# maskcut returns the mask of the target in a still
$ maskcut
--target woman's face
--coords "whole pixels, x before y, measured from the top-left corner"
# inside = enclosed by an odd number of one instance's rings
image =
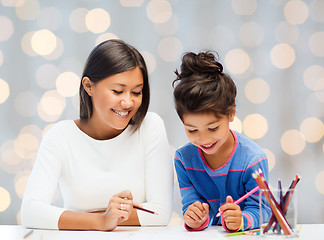
[[[96,83],[92,83],[90,94],[93,106],[93,113],[91,117],[92,120],[96,120],[99,125],[104,124],[115,130],[122,130],[126,127],[141,105],[142,101],[143,77],[142,73],[139,67],[134,67],[136,68],[106,78]]]

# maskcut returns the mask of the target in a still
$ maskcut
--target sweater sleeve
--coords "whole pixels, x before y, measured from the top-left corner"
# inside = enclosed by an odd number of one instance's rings
[[[253,194],[245,200],[245,204],[243,209],[242,209],[243,225],[242,231],[257,228],[259,228],[262,223],[260,223],[260,217],[259,196],[260,190]],[[251,161],[247,167],[245,172],[243,175],[243,184],[245,185],[246,193],[250,191],[257,186],[256,182],[253,178],[251,174],[258,170],[261,169],[265,177],[266,181],[268,181],[268,161],[265,155],[263,156],[258,155]],[[269,219],[271,215],[271,210],[268,204],[264,203],[266,204],[262,204],[262,212],[265,222]]]
[[[156,113],[150,113],[150,118],[143,123],[145,142],[145,185],[146,203],[141,203],[145,208],[153,210],[159,214],[157,215],[148,214],[142,211],[137,211],[138,216],[141,226],[152,226],[167,225],[171,219],[173,194],[173,184],[174,180],[173,175],[173,169],[171,149],[167,139],[167,137],[163,121]]]
[[[39,149],[34,166],[26,187],[21,208],[21,216],[22,224],[26,227],[31,228],[54,229],[58,229],[58,221],[60,216],[66,209],[61,208],[51,205],[57,186],[59,176],[62,168],[58,152],[50,138],[44,137]]]
[[[177,150],[175,156],[174,161],[175,169],[176,171],[179,184],[180,191],[182,199],[182,208],[183,214],[184,214],[189,206],[196,201],[198,201],[202,203],[208,203],[197,191],[190,180],[186,172],[186,169],[180,152],[178,151]],[[190,229],[186,226],[185,226],[187,230],[191,231],[196,230],[196,231],[201,230],[208,227],[212,222],[214,217],[211,213],[211,211],[210,210],[208,220],[198,229]]]

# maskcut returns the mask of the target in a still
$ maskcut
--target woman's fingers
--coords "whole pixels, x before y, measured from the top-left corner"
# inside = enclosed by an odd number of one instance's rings
[[[126,190],[121,192],[115,195],[119,196],[118,197],[130,200],[133,200],[133,197],[130,191],[128,190]]]

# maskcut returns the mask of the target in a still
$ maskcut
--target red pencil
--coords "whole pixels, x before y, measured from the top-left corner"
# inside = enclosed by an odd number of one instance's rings
[[[159,214],[155,212],[141,207],[133,206],[133,208],[143,211],[156,215],[157,215]]]

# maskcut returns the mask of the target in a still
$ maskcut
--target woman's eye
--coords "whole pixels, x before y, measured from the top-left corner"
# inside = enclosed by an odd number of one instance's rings
[[[121,94],[123,92],[121,91],[114,90],[112,91],[116,94]]]
[[[217,127],[213,128],[209,128],[210,131],[215,131],[219,128]]]
[[[142,91],[138,92],[131,92],[135,95],[137,95],[137,96],[142,94]]]

